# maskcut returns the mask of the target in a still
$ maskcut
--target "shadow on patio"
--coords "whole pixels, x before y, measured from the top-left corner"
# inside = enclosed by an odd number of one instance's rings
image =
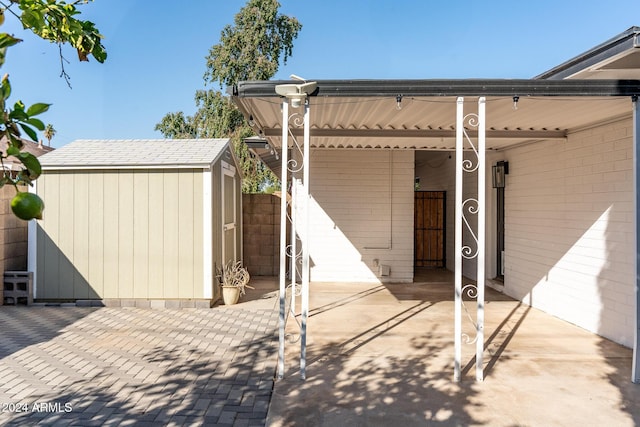
[[[311,290],[306,382],[301,380],[298,371],[299,342],[288,342],[285,379],[276,382],[267,423],[274,426],[393,425],[413,426],[436,425],[635,425],[639,409],[632,404],[640,400],[640,389],[629,384],[628,377],[617,372],[615,366],[630,367],[631,351],[522,304],[487,288],[485,334],[485,383],[476,383],[474,379],[474,346],[463,346],[463,382],[453,383],[453,287],[448,272],[440,272],[442,277],[410,284],[311,283]],[[463,332],[472,333],[472,323],[463,318]],[[287,326],[290,334],[296,338],[296,322],[290,321]],[[466,304],[473,316],[476,304]]]

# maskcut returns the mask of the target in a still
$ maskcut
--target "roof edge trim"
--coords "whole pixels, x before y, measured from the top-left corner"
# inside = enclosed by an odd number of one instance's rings
[[[310,97],[384,97],[397,95],[419,97],[476,96],[595,96],[627,96],[640,95],[640,80],[556,80],[522,79],[462,79],[458,80],[317,80],[318,90]],[[243,81],[233,86],[231,92],[233,96],[241,98],[251,98],[280,97],[275,91],[275,86],[291,82],[279,80],[280,81]]]

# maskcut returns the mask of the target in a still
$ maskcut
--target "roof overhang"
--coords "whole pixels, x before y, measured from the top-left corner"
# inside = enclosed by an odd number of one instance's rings
[[[481,96],[486,98],[487,111],[486,118],[487,150],[502,150],[521,144],[543,140],[564,139],[572,132],[631,117],[632,107],[631,98],[640,94],[640,80],[468,80],[317,80],[317,89],[309,96],[311,148],[455,150],[456,102],[458,96],[476,100]],[[256,134],[265,139],[272,149],[281,149],[282,123],[281,107],[283,98],[276,93],[275,87],[292,81],[248,81],[237,84],[230,91],[234,101],[251,124]],[[291,133],[295,136],[301,135],[302,129],[291,127]],[[476,107],[471,101],[465,109],[472,113]],[[302,108],[290,108],[290,114],[302,113]]]
[[[603,43],[536,77],[538,79],[640,79],[640,27],[631,27],[630,29]]]

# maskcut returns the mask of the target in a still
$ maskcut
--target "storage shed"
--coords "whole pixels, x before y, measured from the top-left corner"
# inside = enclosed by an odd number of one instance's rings
[[[196,139],[190,140],[77,140],[40,158],[43,172],[34,189],[44,199],[45,211],[43,221],[32,221],[29,232],[29,270],[34,272],[34,299],[39,300],[116,300],[143,306],[153,300],[180,300],[181,304],[204,305],[217,299],[219,295],[215,272],[225,261],[241,259],[242,250],[241,205],[241,177],[228,139]]]

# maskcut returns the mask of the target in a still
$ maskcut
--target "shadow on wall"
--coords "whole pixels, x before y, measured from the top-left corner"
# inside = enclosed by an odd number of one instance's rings
[[[635,316],[634,252],[632,231],[632,167],[631,140],[624,131],[627,127],[625,121],[575,135],[564,143],[543,143],[506,152],[512,166],[506,189],[506,255],[505,292],[535,307],[604,337],[629,347],[633,345]],[[603,338],[599,345],[601,356],[610,363],[611,371],[596,374],[607,378],[620,392],[621,407],[629,412],[637,425],[640,421],[637,407],[637,390],[632,392],[631,371],[628,355],[624,355]],[[612,140],[610,135],[624,135]]]
[[[86,235],[82,244],[77,244],[68,237],[51,235],[38,224],[37,231],[37,252],[34,299],[47,301],[54,300],[64,301],[87,300],[134,300],[136,306],[148,308],[150,300],[181,300],[188,306],[207,303],[212,297],[203,297],[204,289],[202,274],[203,263],[188,256],[172,247],[170,251],[160,249],[150,253],[143,249],[135,249],[131,241],[127,241],[128,249],[112,243],[108,246],[93,242],[87,243]],[[217,294],[216,279],[211,284],[211,294],[215,299]],[[166,259],[171,259],[172,263],[168,264]],[[75,233],[76,238],[82,233]]]
[[[37,245],[38,251],[36,263],[36,274],[34,286],[34,300],[63,300],[67,301],[97,299],[101,299],[104,289],[96,289],[89,281],[76,267],[59,245],[64,243],[64,241],[56,243],[38,224],[37,231]],[[101,271],[93,272],[100,277],[101,283],[103,271],[114,270],[106,259]],[[75,262],[82,264],[81,259],[88,260],[88,254],[81,254]]]

